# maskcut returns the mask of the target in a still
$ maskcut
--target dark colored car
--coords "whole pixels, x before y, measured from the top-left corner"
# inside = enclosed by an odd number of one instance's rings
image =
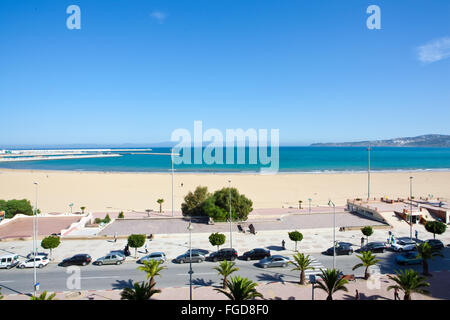
[[[250,261],[248,260],[260,260],[271,256],[270,250],[269,250],[262,248],[256,248],[254,249],[243,253],[242,258],[244,260]]]
[[[211,253],[208,257],[208,260],[214,261],[214,262],[218,261],[229,260],[233,261],[234,260],[238,257],[238,254],[236,250],[232,248],[229,248],[225,249],[220,249],[219,251]]]
[[[65,267],[66,266],[76,265],[80,265],[84,266],[90,263],[92,260],[91,256],[87,254],[77,254],[72,257],[64,259],[61,263],[60,265]]]
[[[199,254],[205,256],[209,253],[209,251],[204,249],[200,249],[195,248],[191,249],[192,253],[193,254]],[[187,250],[186,253],[187,254],[189,255],[189,250]]]
[[[183,264],[184,263],[189,263],[191,260],[194,264],[195,262],[199,263],[203,262],[205,260],[205,256],[200,254],[200,253],[193,251],[190,254],[188,249],[188,253],[185,253],[177,257],[174,261],[177,263]]]
[[[444,246],[443,242],[437,239],[429,239],[424,242],[427,242],[429,244],[432,250],[439,250],[443,248]]]
[[[380,242],[369,242],[361,248],[358,250],[361,252],[366,251],[370,251],[373,253],[384,253],[384,252],[387,248],[387,247],[384,243]]]
[[[336,246],[335,249],[336,255],[351,255],[353,252],[353,248],[349,245],[338,245],[340,246]],[[333,247],[330,248],[323,252],[323,254],[328,255],[333,255]]]

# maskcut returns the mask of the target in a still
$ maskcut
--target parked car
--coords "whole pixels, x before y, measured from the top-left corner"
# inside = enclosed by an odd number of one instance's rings
[[[195,252],[193,251],[191,255],[189,252],[183,254],[179,256],[175,259],[175,262],[178,263],[182,264],[183,263],[189,263],[190,261],[200,263],[204,261],[205,260],[205,256],[200,254],[201,253]]]
[[[259,261],[256,265],[263,268],[274,267],[287,267],[288,263],[290,260],[289,258],[284,256],[278,255],[273,255],[273,256],[265,258]]]
[[[349,255],[353,254],[353,248],[348,244],[339,244],[339,245],[335,247],[335,251],[336,255]],[[330,248],[325,251],[321,253],[323,254],[328,255],[333,255],[333,247]]]
[[[418,253],[416,252],[408,252],[397,256],[396,259],[397,264],[404,265],[420,264],[422,263],[422,259],[418,257]]]
[[[250,261],[248,260],[260,260],[271,256],[270,250],[269,250],[262,248],[256,248],[254,249],[243,253],[242,258],[244,260]]]
[[[370,242],[368,243],[358,250],[359,252],[366,251],[370,251],[373,253],[384,253],[384,252],[387,248],[385,244],[381,242]]]
[[[143,257],[138,260],[138,263],[143,263],[144,261],[148,261],[147,262],[151,260],[162,261],[163,264],[166,260],[167,260],[165,254],[162,252],[153,252],[148,255]]]
[[[19,258],[20,257],[16,254],[6,254],[1,256],[0,257],[0,268],[10,269],[16,266],[20,263]]]
[[[234,260],[238,257],[238,254],[236,250],[232,248],[224,248],[226,249],[221,249],[218,251],[212,253],[208,256],[208,260],[214,261],[214,262],[218,261],[229,260],[233,261]]]
[[[37,255],[35,259],[34,258],[27,259],[26,261],[21,262],[16,266],[21,269],[28,268],[33,268],[35,264],[37,266],[35,267],[42,268],[48,265],[49,261],[48,257],[46,256]]]
[[[80,265],[85,266],[89,264],[92,260],[91,256],[87,254],[78,254],[68,258],[64,259],[60,264],[62,266]]]
[[[123,251],[121,250],[113,250],[111,251],[107,254],[112,255],[118,255],[124,258],[125,261],[126,257]]]
[[[37,252],[36,256],[41,256],[48,257],[48,254],[43,252]],[[34,252],[29,253],[26,257],[28,259],[29,259],[33,258],[34,254]]]
[[[431,247],[431,249],[435,250],[439,250],[443,248],[444,246],[443,242],[441,240],[435,239],[427,239],[429,240],[425,240]]]
[[[122,264],[125,260],[125,258],[123,255],[119,254],[111,254],[111,253],[103,257],[97,259],[94,263],[100,266],[106,264],[113,264],[118,265]]]
[[[408,239],[410,238],[400,238],[402,239],[397,239],[397,241],[395,243],[391,244],[391,248],[396,252],[409,251],[415,250],[415,248],[416,242],[413,240]]]

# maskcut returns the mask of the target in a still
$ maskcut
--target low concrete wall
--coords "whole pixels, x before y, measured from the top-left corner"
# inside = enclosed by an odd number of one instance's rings
[[[349,212],[358,214],[366,218],[380,222],[389,225],[389,223],[384,219],[382,215],[380,215],[378,211],[375,209],[368,208],[357,203],[349,200],[348,202],[347,200],[347,209]]]

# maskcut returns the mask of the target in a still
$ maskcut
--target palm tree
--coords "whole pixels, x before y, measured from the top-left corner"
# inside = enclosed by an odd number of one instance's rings
[[[137,282],[133,284],[133,288],[128,287],[123,289],[121,293],[121,300],[149,300],[154,294],[162,292],[160,291],[162,290],[154,289],[154,282],[153,284],[143,281],[139,283]]]
[[[303,209],[302,208],[301,206],[303,201],[301,200],[297,201],[299,202],[299,209]]]
[[[223,289],[214,289],[220,292],[227,296],[231,300],[240,301],[253,299],[258,297],[263,298],[263,295],[256,290],[255,288],[258,284],[246,278],[241,278],[239,275],[235,277],[231,277],[231,280],[227,284],[229,292]]]
[[[143,261],[144,266],[140,266],[139,265],[138,270],[146,272],[146,276],[148,281],[150,279],[149,283],[154,285],[155,284],[155,280],[153,279],[157,276],[160,276],[160,271],[161,271],[167,267],[161,266],[160,266],[163,262],[159,260],[156,260],[152,259],[149,261]]]
[[[84,210],[87,208],[84,206],[80,207],[81,211],[82,209],[82,214],[84,214]]]
[[[396,271],[396,276],[387,275],[387,276],[397,284],[392,285],[387,288],[388,290],[395,289],[400,290],[404,292],[404,300],[411,300],[411,293],[429,294],[429,291],[422,288],[431,286],[430,284],[424,280],[427,278],[418,275],[418,273],[411,269],[407,269],[403,271]]]
[[[293,256],[294,260],[295,261],[290,261],[288,262],[296,267],[291,270],[294,271],[300,271],[300,284],[303,285],[305,284],[305,271],[311,269],[309,270],[314,270],[314,267],[310,266],[312,262],[309,255],[306,255],[302,253],[297,253],[297,254]]]
[[[427,276],[431,276],[430,272],[429,274],[428,261],[430,259],[435,259],[433,258],[437,256],[442,257],[444,256],[438,251],[433,250],[429,244],[430,243],[424,242],[419,246],[415,245],[418,253],[418,258],[422,259],[423,270],[423,274]]]
[[[0,289],[0,300],[3,299],[3,295],[1,293],[1,287]]]
[[[328,295],[326,300],[333,300],[332,296],[335,292],[339,291],[343,291],[348,292],[348,290],[345,285],[349,282],[340,276],[341,272],[335,269],[327,269],[325,270],[321,269],[322,275],[319,276],[323,279],[318,281],[316,287],[325,291]]]
[[[157,202],[160,206],[160,211],[159,211],[161,214],[162,210],[162,204],[164,201],[164,199],[160,198],[162,199],[158,199]]]
[[[214,267],[214,268],[223,278],[223,289],[226,289],[227,283],[228,282],[227,279],[232,273],[237,271],[240,269],[237,267],[235,267],[235,263],[233,262],[224,260],[222,263],[220,263],[218,267]]]
[[[373,255],[371,251],[363,251],[361,256],[356,255],[361,261],[362,262],[354,266],[352,270],[354,270],[361,267],[365,267],[365,274],[364,279],[366,280],[370,277],[369,268],[371,266],[373,266],[382,260],[376,259],[376,255]]]
[[[54,298],[56,295],[56,293],[54,293],[47,297],[47,291],[43,291],[40,296],[31,296],[30,300],[54,300]]]

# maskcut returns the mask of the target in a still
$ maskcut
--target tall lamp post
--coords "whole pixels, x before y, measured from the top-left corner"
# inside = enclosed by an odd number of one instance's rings
[[[370,200],[370,168],[371,170],[370,165],[370,153],[371,149],[370,144],[367,149],[368,151],[368,200]]]
[[[69,204],[70,210],[70,214],[72,214],[72,208],[74,204],[72,203]]]
[[[232,222],[231,205],[231,180],[228,180],[229,184],[229,211],[230,227],[230,248],[233,248],[232,243]]]
[[[333,269],[335,269],[336,265],[335,261],[336,259],[336,238],[336,234],[335,236],[336,230],[336,212],[335,205],[330,199],[328,204],[330,207],[333,206]]]
[[[309,204],[309,214],[311,214],[311,203],[312,199],[310,198],[308,198]]]
[[[172,180],[172,218],[174,215],[174,175],[173,158],[173,147],[171,150],[171,158]]]
[[[190,279],[189,281],[190,285],[190,300],[192,300],[192,276],[193,272],[192,267],[192,255],[191,240],[191,236],[193,227],[191,221],[192,221],[190,218],[189,227],[188,225],[189,235],[189,247],[190,265],[189,273]]]
[[[37,277],[36,262],[37,248],[37,244],[36,242],[38,233],[37,226],[37,212],[38,192],[38,183],[34,182],[35,187],[36,191],[35,204],[34,210],[33,225],[33,255],[34,283],[33,288],[34,292],[34,296],[36,296],[37,286]]]
[[[412,209],[413,211],[412,206],[412,182],[413,178],[414,177],[410,176],[410,240],[412,240]]]

